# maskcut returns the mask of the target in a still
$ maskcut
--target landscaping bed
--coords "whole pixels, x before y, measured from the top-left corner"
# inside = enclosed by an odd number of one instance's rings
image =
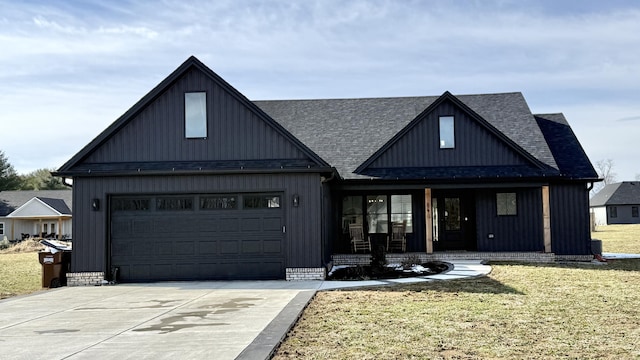
[[[445,262],[435,261],[419,264],[387,264],[380,266],[374,266],[370,265],[362,266],[334,266],[327,276],[327,280],[343,280],[352,281],[402,278],[433,275],[448,271],[452,268],[451,264]]]

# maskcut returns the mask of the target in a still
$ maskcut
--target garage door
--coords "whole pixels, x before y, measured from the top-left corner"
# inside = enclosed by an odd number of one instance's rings
[[[284,255],[283,210],[281,206],[281,194],[241,194],[125,196],[112,197],[110,203],[111,214],[110,251],[111,267],[118,267],[118,280],[124,282],[179,280],[242,279],[284,279],[285,260]]]

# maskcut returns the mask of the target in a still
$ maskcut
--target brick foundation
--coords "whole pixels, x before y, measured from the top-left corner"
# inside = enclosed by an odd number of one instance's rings
[[[426,262],[432,260],[452,261],[459,260],[509,261],[535,262],[544,263],[551,263],[561,261],[592,261],[593,255],[557,255],[553,253],[531,252],[462,252],[438,252],[430,254],[422,253],[386,253],[386,259],[387,263],[400,263],[409,258],[413,259],[417,258],[422,262]],[[371,254],[334,254],[332,257],[333,265],[369,265],[371,261]]]
[[[67,273],[67,286],[95,286],[102,285],[104,278],[104,272],[80,272],[78,273]]]
[[[286,280],[289,281],[314,280],[325,280],[326,276],[326,270],[322,266],[317,268],[286,268]]]

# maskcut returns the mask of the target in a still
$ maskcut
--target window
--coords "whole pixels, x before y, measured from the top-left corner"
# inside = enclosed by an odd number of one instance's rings
[[[243,203],[245,209],[255,209],[276,208],[280,208],[280,196],[268,195],[245,195]]]
[[[363,223],[362,196],[346,196],[343,198],[342,215],[342,221],[343,233],[349,233],[349,224],[358,224],[362,225]]]
[[[441,116],[439,119],[440,149],[450,149],[455,147],[454,116]]]
[[[206,99],[206,92],[190,92],[185,94],[185,138],[207,138],[207,122]]]
[[[388,224],[387,195],[374,195],[372,196],[367,196],[367,204],[366,202],[367,211],[368,233],[388,233]]]
[[[516,193],[497,193],[496,197],[497,207],[497,215],[502,216],[517,215],[517,202]]]
[[[114,199],[112,205],[113,211],[144,211],[149,210],[150,206],[150,199]]]
[[[4,223],[0,222],[0,235],[4,235]]]
[[[391,195],[391,219],[392,223],[401,223],[405,225],[405,231],[408,233],[412,233],[412,200],[411,195]]]
[[[613,207],[609,207],[609,211],[611,219],[612,218],[617,218],[617,207],[615,206],[611,206]]]
[[[631,210],[632,216],[633,217],[639,217],[638,207],[636,206],[632,206]]]
[[[237,209],[237,195],[220,195],[218,196],[208,196],[200,198],[200,209],[207,210],[230,210]]]
[[[156,209],[159,210],[170,211],[193,210],[193,198],[156,198]]]

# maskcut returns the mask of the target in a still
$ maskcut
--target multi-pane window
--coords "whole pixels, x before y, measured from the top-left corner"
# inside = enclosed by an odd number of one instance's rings
[[[189,92],[185,94],[185,138],[207,138],[207,120],[206,97],[206,92]]]
[[[405,230],[408,234],[412,232],[412,200],[411,195],[391,195],[391,219],[392,223],[399,223],[405,225]]]
[[[193,210],[193,198],[190,197],[186,198],[182,198],[171,197],[167,198],[156,198],[156,209],[159,210],[170,211]]]
[[[230,210],[237,209],[237,195],[217,195],[215,196],[204,196],[200,198],[200,209],[207,210]]]
[[[113,211],[144,211],[149,210],[150,206],[150,199],[126,199],[114,199],[112,203],[112,207]]]
[[[439,121],[440,149],[450,149],[455,147],[455,135],[454,116],[440,116]]]
[[[349,224],[358,224],[362,225],[363,223],[362,196],[346,196],[343,198],[342,211],[342,223],[343,233],[349,233]]]
[[[0,222],[0,235],[4,235],[4,223]]]
[[[497,211],[497,215],[502,216],[517,215],[517,200],[516,193],[497,193],[496,195]]]
[[[374,195],[372,196],[367,196],[367,200],[366,207],[367,211],[368,233],[388,233],[388,220],[387,195]]]
[[[276,195],[245,195],[243,201],[243,207],[246,209],[252,209],[275,208],[280,208],[280,196]]]
[[[632,217],[639,217],[639,215],[638,206],[632,206],[631,209]]]
[[[617,207],[615,206],[611,206],[610,208],[609,206],[609,211],[611,219],[612,218],[617,218]]]

